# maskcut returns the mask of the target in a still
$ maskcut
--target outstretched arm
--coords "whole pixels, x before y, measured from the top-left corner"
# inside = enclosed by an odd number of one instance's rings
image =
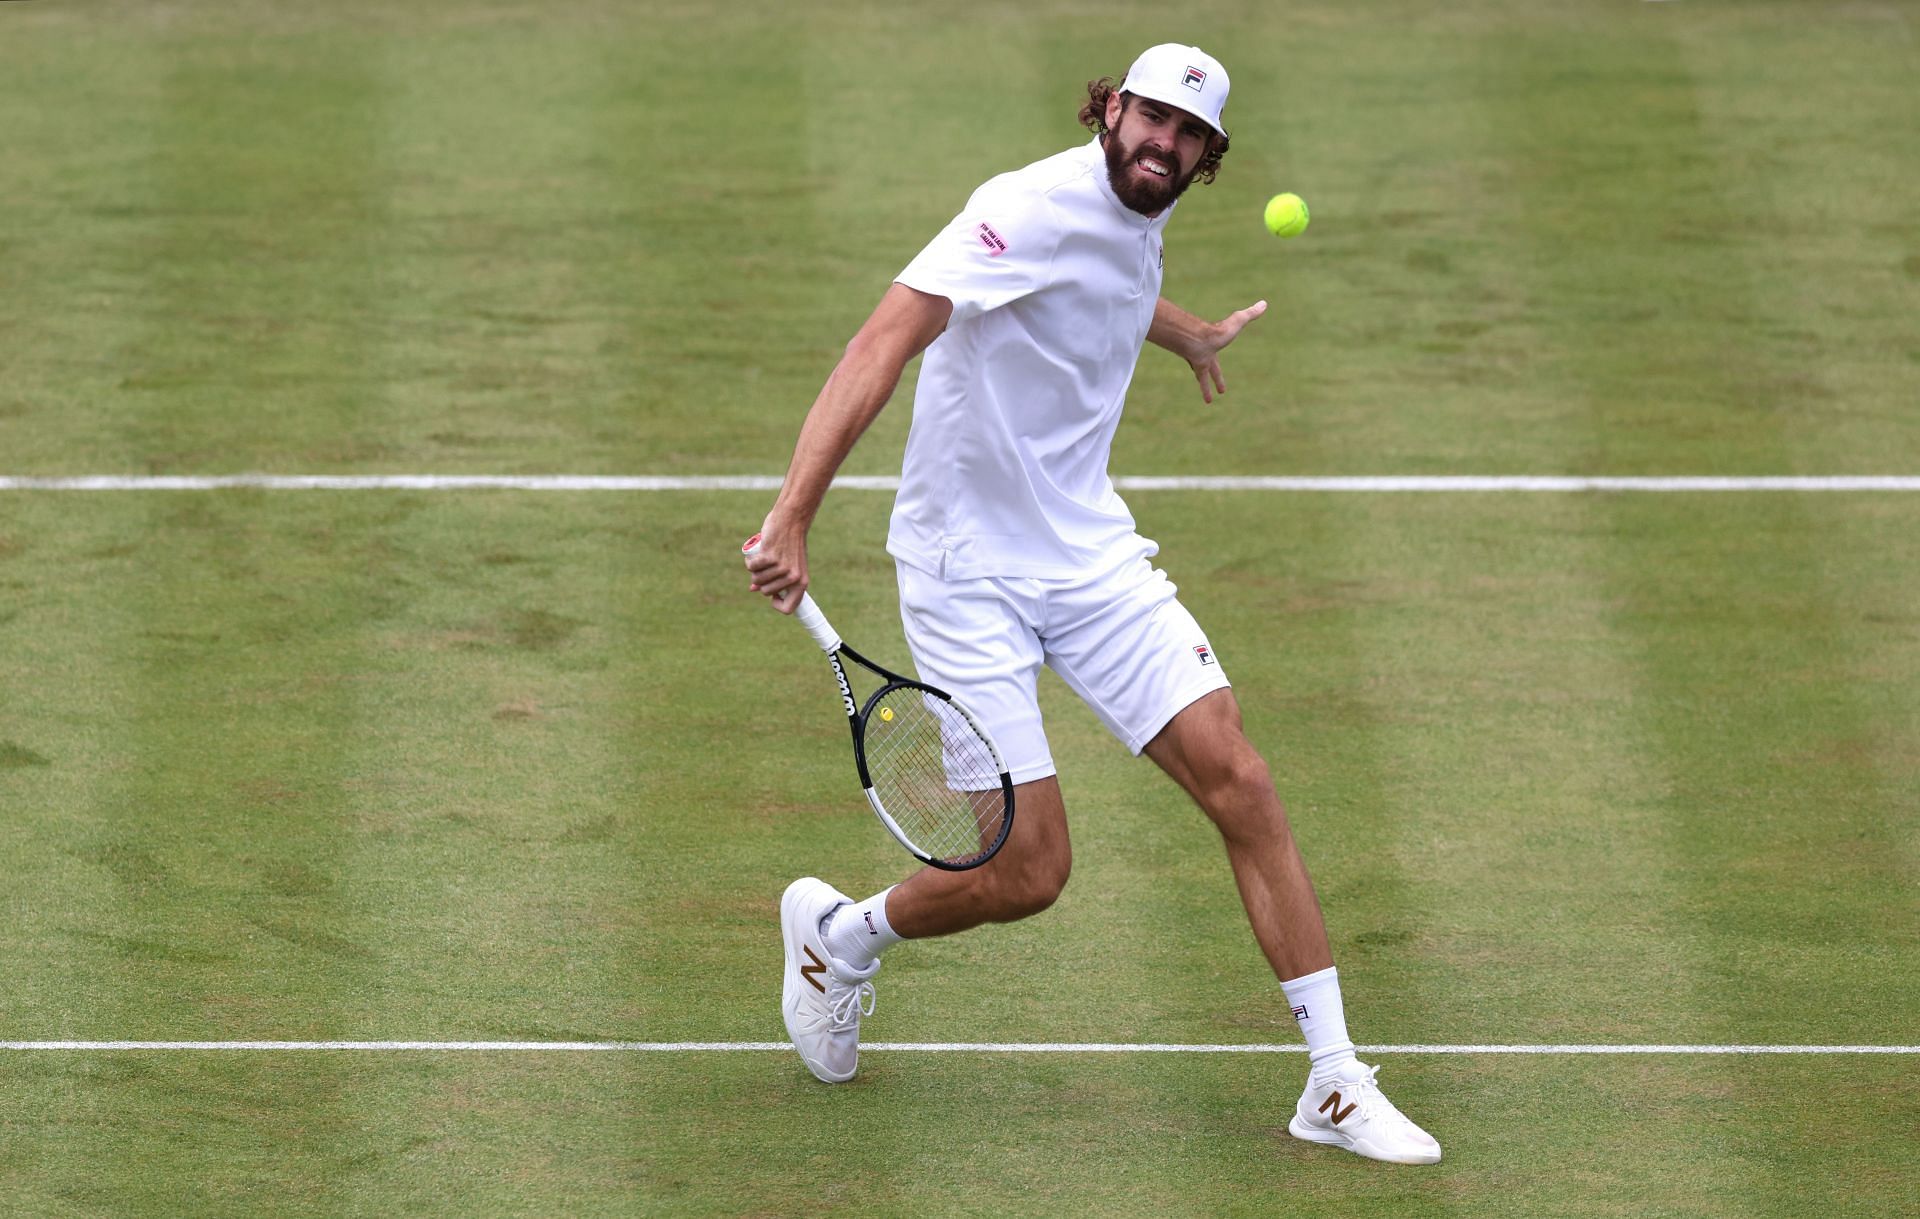
[[[1224,392],[1226,388],[1218,360],[1218,352],[1228,345],[1248,323],[1265,312],[1268,303],[1263,300],[1233,313],[1219,323],[1209,323],[1181,309],[1162,297],[1157,302],[1154,317],[1147,335],[1148,340],[1186,359],[1195,374],[1205,402],[1211,403],[1215,392]]]
[[[807,586],[806,535],[836,471],[891,396],[906,365],[944,331],[953,309],[950,300],[894,283],[850,343],[805,418],[790,466],[774,505],[762,524],[760,547],[745,560],[752,577],[751,589],[768,597],[781,613],[792,613]]]

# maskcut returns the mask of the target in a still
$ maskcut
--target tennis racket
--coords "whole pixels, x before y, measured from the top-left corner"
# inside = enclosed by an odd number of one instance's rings
[[[915,857],[936,868],[960,872],[986,863],[1006,841],[1014,815],[1014,787],[996,744],[972,712],[944,691],[890,671],[849,648],[810,596],[803,593],[794,615],[830,660],[851,729],[857,773],[870,805],[885,828]],[[857,701],[843,660],[862,667],[881,681],[881,686],[862,703]],[[753,554],[761,540],[758,533],[741,547],[744,554]]]

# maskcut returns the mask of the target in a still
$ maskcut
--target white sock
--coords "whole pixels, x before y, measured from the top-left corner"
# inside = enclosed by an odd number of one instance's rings
[[[1308,1045],[1313,1080],[1320,1081],[1341,1073],[1348,1065],[1356,1062],[1354,1043],[1348,1037],[1336,967],[1328,968],[1281,984]]]
[[[822,932],[829,953],[844,964],[860,969],[872,962],[887,948],[902,941],[887,921],[885,909],[890,888],[864,901],[839,906],[823,921]]]

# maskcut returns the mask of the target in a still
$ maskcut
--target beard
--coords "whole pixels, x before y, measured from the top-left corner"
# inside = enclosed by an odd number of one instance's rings
[[[1178,177],[1159,178],[1138,167],[1137,162],[1142,155],[1149,153],[1168,166],[1177,167],[1180,159],[1170,151],[1142,144],[1126,145],[1118,131],[1107,132],[1103,142],[1110,184],[1115,194],[1127,208],[1143,215],[1156,215],[1174,202],[1189,186],[1198,168],[1197,164]]]

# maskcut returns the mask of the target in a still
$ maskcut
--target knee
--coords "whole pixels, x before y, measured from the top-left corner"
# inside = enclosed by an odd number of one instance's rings
[[[1066,886],[1071,870],[1071,855],[1065,850],[1025,853],[1013,859],[997,859],[989,867],[1005,862],[1008,866],[996,873],[993,891],[994,907],[992,921],[1011,922],[1038,914],[1053,905]]]
[[[1226,750],[1196,767],[1201,796],[1209,808],[1254,808],[1278,802],[1270,771],[1262,756],[1249,744]]]
[[[1282,840],[1290,833],[1283,806],[1274,786],[1270,770],[1258,753],[1249,747],[1221,759],[1202,776],[1200,802],[1223,835],[1233,842],[1266,842]]]

